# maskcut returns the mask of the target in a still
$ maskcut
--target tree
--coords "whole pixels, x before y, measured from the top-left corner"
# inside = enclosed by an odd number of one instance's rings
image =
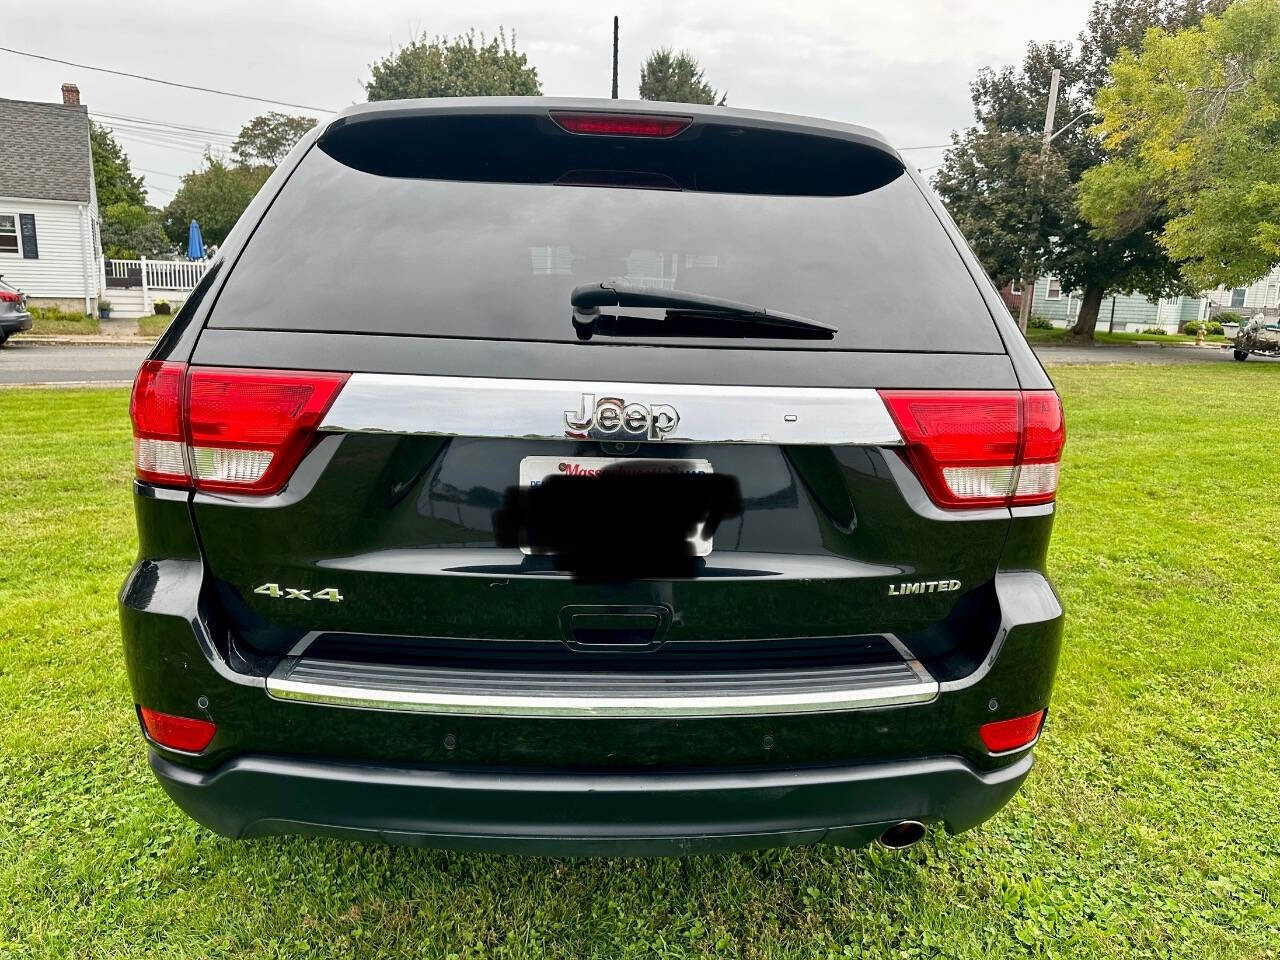
[[[1054,239],[1062,230],[1059,211],[1070,208],[1071,187],[1060,157],[1055,151],[1042,156],[1038,137],[1012,132],[1003,132],[988,124],[952,138],[954,145],[934,183],[997,287],[1018,279],[1025,289],[1046,267],[1053,256]]]
[[[238,219],[272,171],[267,165],[251,166],[231,164],[206,153],[204,169],[184,175],[178,192],[163,212],[163,227],[169,239],[180,246],[186,245],[190,220],[198,220],[206,244],[221,244]]]
[[[104,255],[112,259],[130,259],[163,257],[170,254],[174,245],[169,239],[159,221],[156,211],[139,205],[126,202],[118,202],[108,206],[102,210],[101,239]]]
[[[1081,202],[1085,214],[1104,236],[1112,236],[1156,215],[1165,218],[1157,242],[1177,261],[1187,282],[1200,288],[1246,284],[1267,273],[1280,259],[1280,3],[1276,0],[1240,0],[1220,14],[1179,32],[1148,31],[1139,54],[1127,51],[1111,66],[1112,83],[1099,93],[1100,128],[1110,160],[1085,174]]]
[[[143,207],[146,201],[143,179],[133,174],[126,154],[108,129],[90,121],[90,141],[96,194],[100,208],[105,208],[114,204],[125,203]]]
[[[1030,44],[1021,67],[982,71],[971,87],[977,124],[956,139],[936,180],[945,202],[973,239],[982,235],[992,210],[1001,213],[1001,227],[985,245],[990,247],[982,261],[997,280],[1007,275],[1010,261],[1024,264],[1024,295],[1030,295],[1029,279],[1049,266],[1065,288],[1082,290],[1080,311],[1072,333],[1092,339],[1103,297],[1111,293],[1141,292],[1152,299],[1189,291],[1176,265],[1152,237],[1163,225],[1158,214],[1109,236],[1101,236],[1079,210],[1079,182],[1085,171],[1102,161],[1106,151],[1088,122],[1105,68],[1127,44],[1153,24],[1194,22],[1227,0],[1095,0],[1086,28],[1075,45]],[[1034,165],[1026,154],[1042,152],[1041,138],[1051,74],[1056,67],[1062,74],[1055,137],[1044,160],[1046,177],[1056,164],[1061,182],[1035,192],[1039,180],[1027,178]],[[984,138],[1007,134],[1018,158],[994,169]],[[1019,209],[1028,216],[1022,233],[1015,228]],[[1021,179],[1007,175],[1008,170],[1022,171]],[[1021,190],[1023,197],[1007,196]]]
[[[257,117],[242,126],[232,148],[232,154],[237,163],[245,166],[266,165],[276,167],[297,143],[317,123],[316,118],[290,115],[272,111]]]
[[[514,31],[509,43],[504,30],[500,27],[497,36],[487,40],[473,30],[451,39],[441,36],[429,40],[425,34],[371,65],[372,78],[364,84],[369,101],[430,97],[499,96],[541,95],[536,68],[528,66],[526,54],[516,52]]]
[[[660,48],[650,53],[641,70],[639,88],[639,97],[644,100],[692,103],[724,106],[727,101],[727,94],[721,94],[705,81],[703,71],[696,60],[686,51],[675,52],[669,48]]]

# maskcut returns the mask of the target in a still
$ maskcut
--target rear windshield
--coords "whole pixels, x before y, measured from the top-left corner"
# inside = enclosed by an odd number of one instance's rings
[[[229,277],[210,321],[213,327],[575,342],[569,299],[574,286],[609,279],[730,299],[812,319],[839,330],[831,340],[612,337],[592,343],[661,343],[676,346],[768,346],[782,349],[1001,352],[1002,346],[980,292],[917,186],[904,174],[855,194],[815,196],[651,188],[642,170],[625,186],[610,185],[627,171],[577,173],[558,182],[496,182],[389,175],[348,165],[321,148],[312,148],[271,206]]]

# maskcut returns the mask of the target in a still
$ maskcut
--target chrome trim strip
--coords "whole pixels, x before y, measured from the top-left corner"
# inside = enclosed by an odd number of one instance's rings
[[[488,438],[577,439],[566,434],[566,414],[581,410],[584,395],[622,398],[626,403],[677,409],[680,420],[662,440],[669,443],[738,443],[901,446],[903,440],[876,390],[865,388],[766,387],[579,381],[357,373],[350,377],[318,429],[333,432],[369,432]],[[603,439],[630,441],[638,438],[619,432]]]
[[[871,687],[804,692],[691,696],[629,696],[621,695],[541,696],[526,694],[451,694],[439,691],[385,690],[376,688],[292,680],[278,671],[266,680],[266,692],[275,699],[376,710],[436,714],[538,717],[611,717],[660,718],[767,715],[846,711],[927,702],[938,696],[938,684],[917,661],[907,661],[918,681]]]

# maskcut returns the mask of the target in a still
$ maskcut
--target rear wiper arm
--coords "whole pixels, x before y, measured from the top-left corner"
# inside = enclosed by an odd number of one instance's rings
[[[805,317],[780,312],[749,304],[684,291],[647,287],[611,280],[578,286],[572,291],[573,323],[581,339],[589,338],[603,306],[672,308],[667,316],[674,320],[683,316],[722,317],[742,323],[771,327],[807,338],[831,339],[838,329]],[[679,335],[681,330],[673,326],[670,334]]]

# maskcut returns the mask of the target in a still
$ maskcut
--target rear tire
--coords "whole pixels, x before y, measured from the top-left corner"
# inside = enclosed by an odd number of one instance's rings
[[[1248,359],[1249,355],[1248,351],[1236,349],[1233,353],[1234,359],[1237,361],[1244,361]]]
[[[0,331],[0,347],[3,347],[9,336],[8,332]]]

